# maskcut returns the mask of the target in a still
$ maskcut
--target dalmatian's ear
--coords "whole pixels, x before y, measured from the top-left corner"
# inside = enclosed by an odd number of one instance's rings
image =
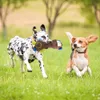
[[[33,30],[34,34],[36,34],[37,33],[35,25],[32,30]]]
[[[40,28],[42,31],[46,31],[45,25],[43,23],[40,27]]]

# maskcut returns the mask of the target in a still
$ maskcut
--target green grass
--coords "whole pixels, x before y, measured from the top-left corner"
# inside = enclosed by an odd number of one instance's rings
[[[24,72],[26,73],[21,73],[20,70],[20,60],[15,55],[15,64],[16,64],[15,68],[11,68],[9,56],[8,55],[6,49],[8,43],[5,42],[4,44],[3,41],[0,45],[0,90],[0,100],[100,100],[100,55],[99,56],[100,48],[98,41],[95,43],[90,45],[89,48],[90,68],[91,66],[93,76],[91,78],[87,73],[82,77],[84,78],[78,78],[73,71],[70,75],[67,75],[66,72],[66,65],[70,55],[71,49],[70,51],[70,46],[68,40],[66,39],[67,40],[62,40],[64,45],[63,46],[63,50],[61,51],[50,49],[42,51],[44,59],[45,70],[46,70],[48,77],[48,79],[43,79],[41,74],[39,66],[37,61],[31,64],[33,71],[32,73]]]
[[[33,25],[37,25],[38,30],[41,23],[42,25],[42,22],[47,25],[47,23],[45,15],[45,8],[42,2],[39,2],[42,0],[35,0],[34,3],[31,3],[26,7],[16,11],[18,17],[22,16],[27,18],[23,20],[28,20],[25,22],[31,22],[28,17],[24,16],[24,14],[31,14],[27,12],[33,12],[33,21],[35,23],[30,23],[26,24],[22,21],[17,25],[13,23],[11,19],[12,24],[8,25],[8,30],[7,28],[8,36],[7,41],[2,41],[1,34],[0,32],[0,100],[100,100],[100,45],[98,40],[94,43],[89,45],[88,49],[89,53],[89,65],[92,70],[92,72],[93,76],[91,77],[86,73],[82,78],[78,78],[74,72],[68,75],[66,73],[66,66],[70,56],[71,51],[69,42],[67,37],[65,34],[66,30],[67,31],[71,32],[74,36],[84,36],[86,37],[91,34],[95,34],[97,35],[99,34],[98,29],[96,26],[92,25],[84,24],[85,19],[84,17],[80,15],[79,10],[80,9],[78,5],[73,5],[68,8],[65,13],[60,16],[57,21],[57,25],[56,25],[54,30],[52,39],[58,39],[62,41],[63,45],[63,50],[59,51],[59,50],[50,49],[42,51],[43,55],[43,59],[45,67],[46,72],[48,76],[48,79],[43,79],[39,66],[38,62],[36,60],[35,62],[31,64],[33,71],[32,73],[24,72],[26,73],[21,73],[20,70],[20,60],[15,55],[15,68],[12,68],[10,63],[10,59],[7,53],[7,49],[8,41],[13,37],[16,35],[23,37],[28,37],[32,35],[32,29]],[[17,21],[16,16],[14,16]]]

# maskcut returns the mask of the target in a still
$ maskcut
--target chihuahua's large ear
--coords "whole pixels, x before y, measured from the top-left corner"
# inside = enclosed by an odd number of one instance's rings
[[[72,39],[73,37],[71,33],[70,32],[66,32],[66,36],[67,35],[70,42],[71,43],[72,43]]]
[[[91,35],[90,36],[86,38],[89,44],[90,43],[94,42],[99,38],[97,36]]]
[[[72,43],[73,43],[77,40],[76,39],[74,36],[72,39]]]
[[[45,25],[43,23],[40,27],[40,28],[42,31],[46,31]]]
[[[33,30],[34,34],[36,34],[37,33],[35,25],[32,30]]]

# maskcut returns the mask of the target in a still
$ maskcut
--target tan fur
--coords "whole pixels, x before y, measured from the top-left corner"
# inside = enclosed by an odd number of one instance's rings
[[[72,40],[69,40],[71,41],[71,45],[74,50],[72,56],[69,61],[68,63],[67,70],[68,74],[72,69],[74,69],[77,75],[77,76],[81,77],[87,70],[91,76],[91,71],[88,65],[89,61],[88,56],[87,46],[88,48],[89,43],[95,42],[98,38],[99,37],[95,36],[92,35],[86,38],[82,37],[79,37],[75,38],[77,37],[72,37],[72,39],[70,37],[68,38]],[[68,36],[71,36],[73,36],[69,34],[71,33],[68,33]],[[75,46],[76,44],[76,48]]]

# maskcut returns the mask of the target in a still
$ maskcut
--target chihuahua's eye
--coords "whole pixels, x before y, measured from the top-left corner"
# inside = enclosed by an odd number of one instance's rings
[[[83,43],[83,41],[79,40],[79,43]]]

